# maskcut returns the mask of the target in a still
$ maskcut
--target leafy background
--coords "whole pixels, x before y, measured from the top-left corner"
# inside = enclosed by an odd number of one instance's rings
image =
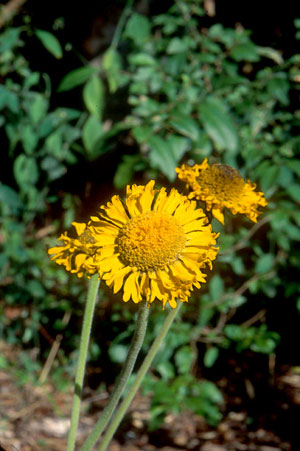
[[[47,251],[62,231],[70,228],[72,220],[84,221],[115,192],[122,194],[127,183],[144,183],[154,177],[158,185],[175,186],[183,192],[185,187],[176,180],[175,168],[182,162],[199,163],[204,159],[232,165],[264,191],[269,205],[255,226],[244,218],[227,214],[224,227],[212,218],[213,229],[220,232],[220,254],[206,286],[194,295],[183,311],[181,321],[175,324],[144,383],[143,392],[152,394],[148,429],[159,429],[167,414],[189,410],[204,417],[209,424],[216,426],[225,412],[228,393],[219,383],[221,376],[240,368],[236,384],[246,383],[243,392],[249,403],[248,420],[255,423],[257,419],[251,410],[260,403],[256,377],[262,373],[266,388],[272,374],[286,364],[294,375],[299,371],[299,358],[295,346],[299,337],[300,284],[297,279],[299,260],[300,139],[298,135],[300,116],[299,104],[300,56],[297,51],[300,34],[300,19],[292,19],[288,13],[281,20],[281,39],[266,24],[268,33],[261,31],[264,24],[249,24],[237,7],[232,17],[217,1],[217,14],[200,0],[177,1],[166,7],[150,1],[146,10],[139,4],[115,2],[92,19],[92,10],[87,9],[85,20],[80,28],[78,10],[72,25],[66,11],[54,3],[48,16],[33,2],[28,2],[0,32],[0,131],[2,146],[0,197],[0,273],[0,336],[2,341],[19,349],[16,360],[0,353],[0,366],[23,384],[53,383],[59,391],[70,387],[75,367],[87,280],[76,279],[48,260]],[[86,385],[100,392],[114,380],[125,357],[134,326],[135,307],[125,304],[102,286],[90,352]],[[158,306],[151,309],[149,329],[143,352],[147,349],[166,315]],[[59,352],[50,367],[46,364],[53,341],[58,336],[60,340]],[[292,420],[290,438],[297,441]],[[248,394],[257,388],[254,398]],[[253,33],[246,28],[253,25]]]

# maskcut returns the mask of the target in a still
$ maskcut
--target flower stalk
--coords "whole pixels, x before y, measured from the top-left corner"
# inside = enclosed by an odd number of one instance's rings
[[[71,424],[69,432],[67,447],[67,451],[73,451],[75,447],[76,437],[80,413],[81,398],[87,355],[92,323],[100,281],[98,275],[95,275],[90,278],[88,292],[83,321],[79,352],[77,368],[75,380]]]
[[[113,392],[109,400],[93,430],[83,445],[82,451],[87,451],[91,450],[103,431],[113,414],[126,385],[131,374],[144,339],[146,331],[149,312],[146,301],[142,301],[139,305],[138,313],[135,331],[133,337],[128,353],[127,357],[117,381]]]
[[[132,384],[119,408],[113,418],[105,434],[104,435],[99,448],[99,451],[105,451],[107,448],[117,429],[141,384],[143,379],[155,357],[159,348],[172,324],[181,307],[182,303],[180,301],[176,309],[171,309],[159,333],[155,339],[140,368],[137,374],[136,378]],[[81,451],[87,451],[91,448],[86,448]]]

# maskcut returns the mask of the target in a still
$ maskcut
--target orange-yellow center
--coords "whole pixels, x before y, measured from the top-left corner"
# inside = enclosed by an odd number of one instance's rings
[[[243,179],[237,170],[227,165],[217,163],[211,166],[205,170],[201,172],[200,176],[197,178],[197,182],[210,193],[214,196],[220,201],[235,201],[239,199],[242,192],[245,184]]]
[[[139,270],[143,271],[160,269],[175,262],[178,258],[185,246],[186,238],[184,230],[180,223],[173,216],[151,211],[129,220],[126,225],[121,228],[117,240],[117,248],[121,259],[124,264],[131,267],[135,267]]]

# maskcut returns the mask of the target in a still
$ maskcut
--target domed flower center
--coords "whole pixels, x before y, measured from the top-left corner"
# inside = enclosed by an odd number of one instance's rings
[[[95,240],[92,234],[88,228],[78,237],[79,241],[83,244],[91,244],[95,243]]]
[[[175,262],[185,246],[186,238],[184,230],[181,225],[173,216],[152,211],[133,218],[124,226],[120,230],[119,234],[116,241],[119,254],[123,263],[131,267],[135,267],[139,270],[143,271],[152,270],[157,270]]]
[[[201,174],[197,179],[197,181],[202,187],[207,189],[213,195],[218,198],[219,201],[236,201],[239,199],[244,187],[244,181],[238,171],[231,167],[227,165],[217,163],[213,165],[205,170]]]

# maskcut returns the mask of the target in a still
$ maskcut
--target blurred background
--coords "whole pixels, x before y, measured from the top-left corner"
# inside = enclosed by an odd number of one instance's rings
[[[175,186],[184,193],[184,186],[176,180],[175,168],[182,163],[221,162],[236,168],[264,192],[269,204],[255,225],[242,216],[226,213],[225,228],[212,218],[213,230],[222,232],[219,241],[220,253],[201,291],[195,292],[171,331],[110,449],[233,451],[253,450],[268,451],[299,449],[300,379],[299,335],[300,323],[299,241],[300,155],[300,5],[290,0],[272,5],[268,2],[223,0],[180,0],[165,2],[154,0],[123,0],[74,2],[25,0],[2,1],[0,7],[0,135],[1,139],[0,204],[0,444],[7,449],[37,450],[64,450],[72,399],[72,383],[75,373],[87,282],[67,273],[48,258],[47,249],[57,243],[57,237],[75,221],[85,221],[116,193],[123,196],[125,185],[155,179],[158,186]],[[136,305],[125,304],[102,285],[95,318],[86,375],[79,443],[83,442],[106,402],[126,355],[134,328]],[[151,307],[148,334],[140,357],[144,355],[166,316],[160,304]]]

